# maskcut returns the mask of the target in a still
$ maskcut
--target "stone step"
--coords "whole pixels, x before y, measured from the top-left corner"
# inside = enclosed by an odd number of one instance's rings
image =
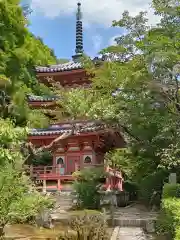
[[[120,228],[119,231],[117,240],[122,240],[120,239],[127,240],[145,240],[146,238],[146,234],[145,236],[143,229],[141,228],[137,228],[139,227],[134,228],[122,227],[124,228]]]
[[[146,240],[147,238],[142,228],[138,227],[116,227],[113,232],[111,239],[112,240],[122,240],[120,239],[127,240]]]
[[[114,218],[114,224],[115,226],[126,227],[140,227],[145,229],[149,231],[147,232],[154,232],[155,220],[156,219],[128,219],[130,220],[126,219],[120,219],[116,218],[115,220]]]

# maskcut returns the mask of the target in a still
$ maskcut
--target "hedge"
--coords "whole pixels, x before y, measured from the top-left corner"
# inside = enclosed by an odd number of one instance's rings
[[[173,197],[179,198],[180,196],[180,184],[165,184],[163,190],[162,199],[170,198],[170,197],[174,198]]]
[[[168,234],[168,235],[171,239],[180,240],[180,200],[179,196],[180,188],[180,184],[172,185],[174,184],[166,184],[163,189],[162,200],[161,209],[159,217],[157,223],[157,231],[162,234]]]

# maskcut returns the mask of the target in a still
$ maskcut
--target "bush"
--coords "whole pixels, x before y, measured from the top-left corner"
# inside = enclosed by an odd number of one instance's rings
[[[180,240],[180,226],[177,230],[176,228],[175,236],[175,240]]]
[[[73,186],[77,194],[77,201],[78,205],[80,208],[93,209],[97,209],[99,208],[100,200],[100,196],[98,193],[99,187],[98,189],[99,184],[99,180],[104,176],[103,169],[99,168],[87,168],[89,169],[85,169],[75,174],[76,179],[78,179],[74,182]]]
[[[34,223],[37,215],[41,210],[52,208],[54,204],[54,201],[51,199],[47,197],[43,196],[36,192],[32,192],[34,193],[27,194],[23,199],[19,199],[16,203],[15,202],[11,208],[11,223]]]
[[[123,189],[127,192],[129,193],[129,200],[132,201],[137,200],[138,196],[138,194],[139,186],[137,185],[138,184],[131,181],[127,180],[123,183]]]
[[[147,205],[155,205],[159,207],[160,206],[162,190],[163,186],[164,183],[167,178],[168,175],[166,171],[160,170],[158,171],[153,173],[144,178],[140,184],[139,189],[139,196],[142,201]],[[154,194],[155,193],[157,194]]]
[[[99,168],[89,167],[87,168],[86,168],[80,171],[75,172],[73,175],[78,181],[83,181],[83,182],[87,181],[91,181],[98,182],[103,178],[105,177],[104,168],[98,167]]]
[[[70,227],[70,231],[66,232],[63,236],[59,236],[59,240],[82,240],[86,239],[91,240],[107,240],[109,239],[109,235],[107,231],[107,224],[104,215],[100,213],[98,214],[89,214],[86,212],[84,212],[84,214],[73,216],[71,220],[69,225]]]
[[[83,182],[76,181],[73,185],[75,190],[77,194],[77,203],[78,207],[83,208],[91,209],[95,209],[99,208],[100,198],[100,197],[97,191],[97,183],[93,181],[89,181]]]
[[[162,197],[163,199],[171,197],[175,197],[178,198],[180,197],[180,184],[165,184],[164,189],[163,187],[163,192]]]
[[[178,192],[179,192],[179,184],[175,185],[171,184],[166,184],[163,189],[161,209],[158,219],[157,224],[157,231],[160,233],[168,234],[171,239],[173,239],[180,240],[180,199],[176,197]]]

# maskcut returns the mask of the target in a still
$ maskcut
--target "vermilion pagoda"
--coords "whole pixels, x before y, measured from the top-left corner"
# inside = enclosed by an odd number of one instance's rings
[[[79,130],[79,135],[73,135],[64,140],[53,153],[53,159],[52,166],[41,167],[41,166],[36,167],[30,166],[31,176],[38,180],[43,180],[43,191],[50,190],[65,190],[65,182],[74,180],[72,174],[76,171],[90,166],[99,167],[104,165],[104,156],[106,152],[113,148],[121,148],[125,146],[124,140],[120,133],[114,129],[106,130],[101,122],[83,121],[76,121],[76,127],[78,124]],[[91,83],[91,82],[81,64],[78,60],[83,52],[83,44],[82,25],[80,5],[78,2],[78,9],[76,17],[76,54],[72,57],[73,60],[67,63],[43,67],[36,67],[36,74],[39,81],[49,86],[51,78],[56,82],[60,83],[61,86],[67,88],[73,88],[81,86],[89,88]],[[29,137],[29,141],[36,146],[48,145],[55,139],[64,133],[71,131],[74,124],[71,120],[64,122],[58,122],[55,124],[50,126],[46,129],[32,129]],[[52,109],[56,104],[56,97],[28,96],[29,105],[33,108],[41,108]],[[106,188],[108,189],[114,187],[122,191],[122,179],[121,172],[112,169],[106,166],[106,170],[109,174],[106,180]]]

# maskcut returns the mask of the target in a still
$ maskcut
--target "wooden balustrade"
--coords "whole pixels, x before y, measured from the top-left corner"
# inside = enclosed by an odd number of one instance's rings
[[[29,172],[30,177],[38,179],[48,179],[46,180],[61,179],[71,180],[73,179],[72,174],[69,174],[65,171],[63,174],[61,171],[61,165],[55,166],[34,166],[30,165],[32,166],[25,166],[25,169],[28,174]],[[110,175],[108,176],[116,177],[122,179],[122,175],[121,172],[116,170],[109,167],[108,167],[104,170]],[[88,165],[82,166],[85,168],[96,167],[104,167],[104,165],[102,164],[90,164],[92,165]],[[80,165],[79,167],[78,165],[76,170],[80,169]]]
[[[62,174],[60,171],[60,165],[56,166],[34,166],[30,165],[32,166],[26,166],[25,169],[28,174],[29,172],[30,177],[38,179],[42,179],[51,180],[61,179],[72,180],[72,175],[68,174]]]

